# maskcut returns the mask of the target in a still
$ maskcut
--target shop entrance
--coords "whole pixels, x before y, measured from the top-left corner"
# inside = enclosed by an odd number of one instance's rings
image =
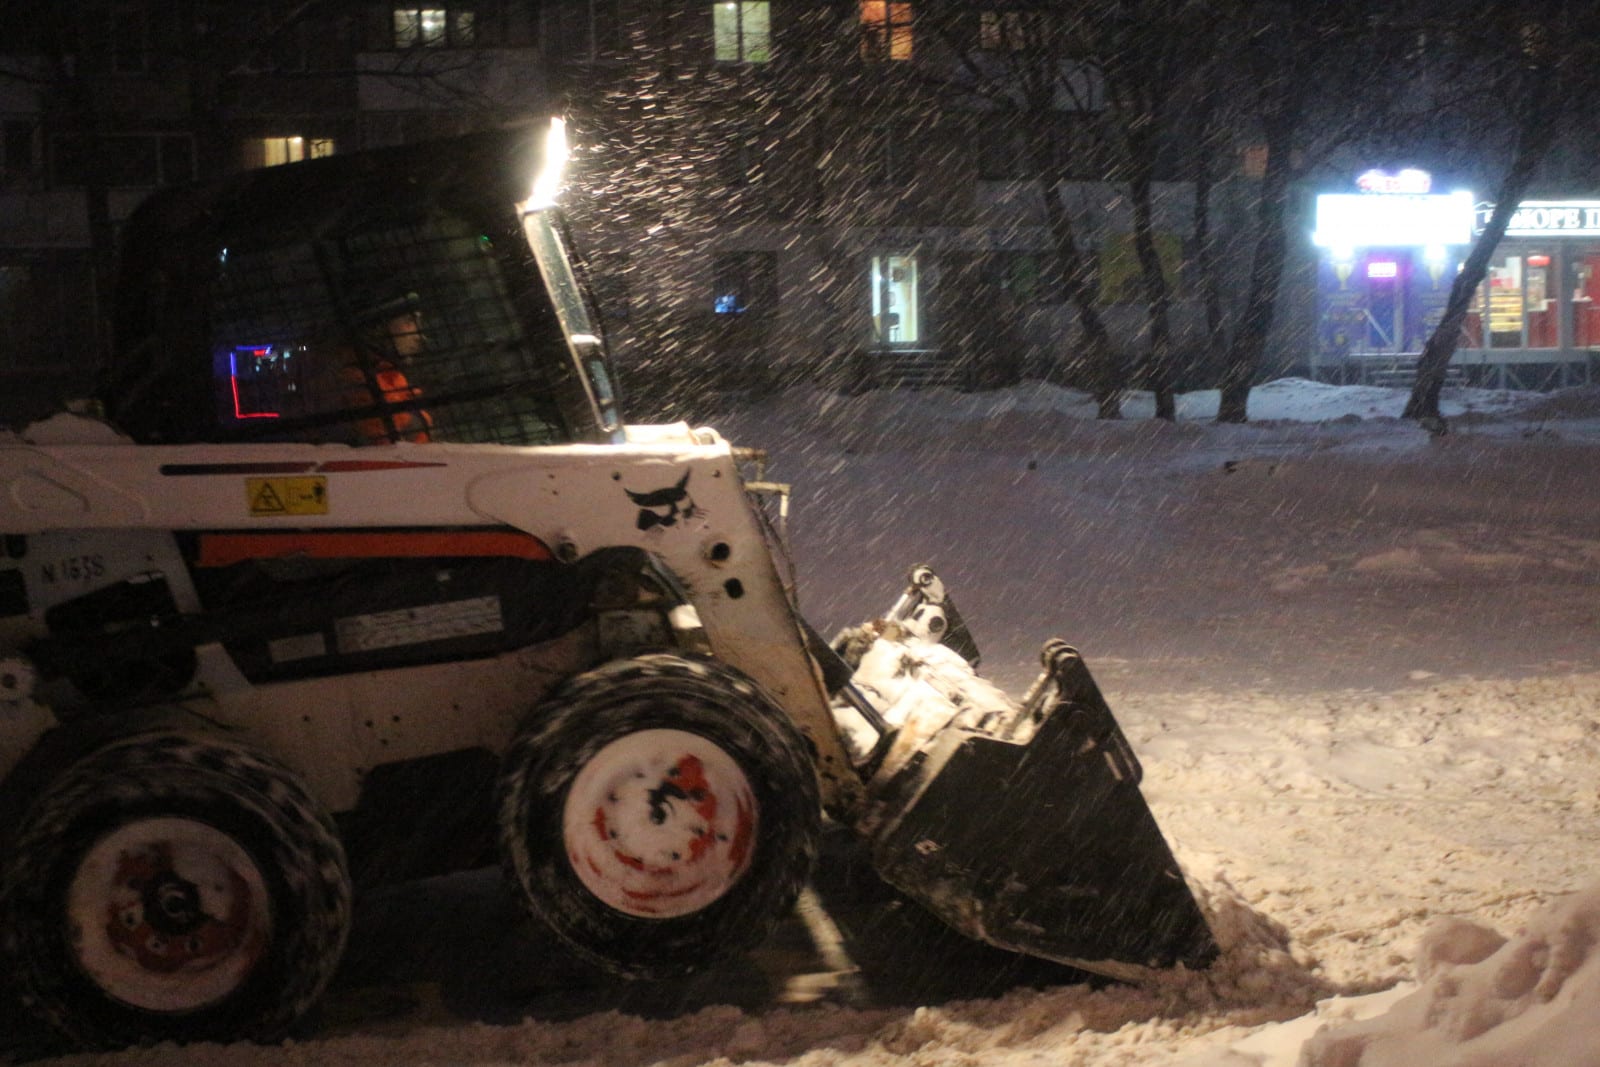
[[[1400,265],[1396,259],[1375,257],[1367,260],[1365,266],[1364,350],[1368,353],[1396,353],[1402,350],[1401,343],[1405,335],[1403,322],[1405,303],[1401,289]]]
[[[1365,381],[1371,364],[1396,362],[1409,353],[1414,355],[1427,331],[1427,317],[1435,302],[1429,300],[1427,275],[1418,280],[1410,250],[1377,250],[1362,253],[1330,256],[1320,264],[1319,307],[1319,361],[1342,368],[1342,375]]]
[[[1574,346],[1586,349],[1600,349],[1600,251],[1585,251],[1573,257],[1572,274]]]

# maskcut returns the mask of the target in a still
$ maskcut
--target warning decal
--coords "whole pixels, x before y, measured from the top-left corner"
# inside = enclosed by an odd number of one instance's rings
[[[328,514],[327,478],[318,476],[299,477],[246,478],[248,512],[253,516],[294,516]]]

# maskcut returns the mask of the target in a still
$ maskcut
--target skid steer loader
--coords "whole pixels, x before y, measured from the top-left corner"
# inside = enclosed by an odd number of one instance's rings
[[[60,413],[0,441],[0,956],[26,1006],[83,1046],[279,1037],[316,1001],[336,967],[361,887],[500,862],[531,914],[582,959],[639,979],[680,975],[758,942],[791,906],[811,869],[825,816],[860,830],[883,877],[973,938],[1121,977],[1146,967],[1205,966],[1217,949],[1138,788],[1140,768],[1076,651],[1049,643],[1034,691],[1015,703],[976,676],[976,650],[936,573],[920,566],[888,613],[829,642],[800,619],[777,519],[788,490],[761,478],[759,460],[708,429],[624,424],[604,349],[553,205],[566,145],[560,120],[438,143],[300,163],[157,193],[126,226],[112,359],[94,415]]]

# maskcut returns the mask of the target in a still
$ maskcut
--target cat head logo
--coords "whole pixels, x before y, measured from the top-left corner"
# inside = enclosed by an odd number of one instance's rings
[[[686,488],[691,472],[686,472],[673,486],[645,492],[625,491],[630,500],[640,508],[636,522],[637,528],[642,531],[675,525],[681,520],[688,520],[702,513],[689,495]]]

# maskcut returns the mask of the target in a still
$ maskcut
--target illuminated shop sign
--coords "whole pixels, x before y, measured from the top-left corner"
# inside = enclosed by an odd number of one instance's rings
[[[1466,190],[1447,194],[1397,193],[1322,194],[1316,198],[1316,225],[1312,237],[1313,244],[1342,252],[1365,247],[1389,248],[1464,245],[1472,243],[1475,217],[1473,195]]]
[[[1600,200],[1570,201],[1530,201],[1523,201],[1511,218],[1505,235],[1512,237],[1541,237],[1556,236],[1589,237],[1600,236]],[[1493,208],[1492,204],[1483,204],[1478,208],[1478,230],[1483,229]]]
[[[1364,172],[1356,180],[1357,187],[1366,193],[1397,194],[1410,194],[1415,195],[1431,193],[1432,183],[1431,175],[1426,171],[1408,168],[1393,174],[1375,169]]]

